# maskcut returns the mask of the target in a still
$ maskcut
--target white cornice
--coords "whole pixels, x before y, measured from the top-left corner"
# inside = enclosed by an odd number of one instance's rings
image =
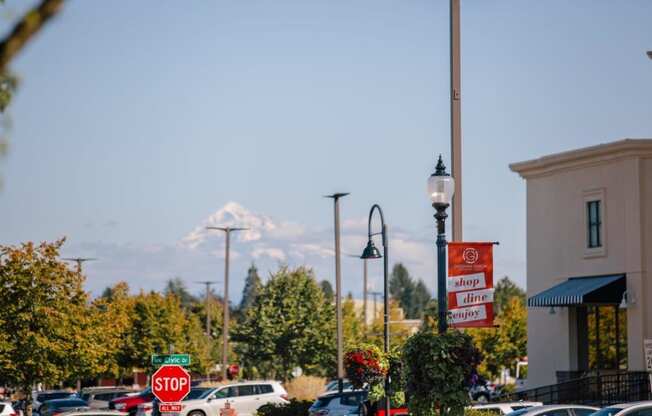
[[[514,163],[509,165],[510,169],[526,179],[541,176],[549,175],[557,172],[591,166],[611,162],[617,160],[635,157],[652,157],[652,139],[625,139],[617,141],[550,155],[536,159]]]

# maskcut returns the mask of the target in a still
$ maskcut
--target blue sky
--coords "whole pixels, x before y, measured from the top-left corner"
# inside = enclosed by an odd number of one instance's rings
[[[247,265],[254,259],[265,275],[281,262],[313,265],[319,278],[332,279],[332,205],[320,195],[336,191],[352,192],[342,203],[347,251],[357,251],[370,205],[381,203],[396,240],[390,261],[404,261],[413,274],[435,287],[432,210],[425,194],[425,183],[439,152],[449,159],[448,1],[244,1],[181,1],[79,1],[66,3],[63,12],[13,63],[23,82],[9,111],[13,122],[9,152],[0,162],[4,184],[0,194],[0,241],[10,244],[68,236],[64,255],[91,255],[102,260],[87,265],[88,288],[96,293],[118,280],[128,280],[134,288],[159,289],[170,276],[179,275],[188,281],[222,277],[221,236],[205,237],[211,242],[191,248],[186,243],[195,230],[212,219],[244,218],[255,224],[273,224],[264,232],[235,240],[231,296],[238,299]],[[643,53],[652,47],[652,2],[645,0],[615,1],[462,0],[462,99],[465,239],[501,241],[496,251],[496,273],[525,284],[525,183],[506,166],[512,162],[627,137],[652,137],[652,63]],[[360,293],[360,265],[353,259],[344,260],[344,290]],[[8,0],[3,7],[8,15],[21,13],[26,2]],[[379,277],[381,263],[372,266],[374,280]]]

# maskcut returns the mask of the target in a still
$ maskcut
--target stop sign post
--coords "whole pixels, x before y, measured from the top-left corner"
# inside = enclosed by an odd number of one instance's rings
[[[181,366],[177,365],[162,365],[152,376],[152,392],[157,399],[163,403],[173,403],[180,402],[190,391],[191,378],[189,373]]]

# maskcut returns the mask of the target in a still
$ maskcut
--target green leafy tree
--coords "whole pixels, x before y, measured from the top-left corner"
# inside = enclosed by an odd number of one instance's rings
[[[344,346],[347,349],[353,348],[353,346],[358,345],[364,337],[365,327],[362,317],[356,310],[355,303],[350,292],[342,304],[342,314]]]
[[[86,321],[88,295],[82,290],[83,276],[69,269],[65,263],[59,260],[59,251],[64,239],[51,243],[42,243],[37,246],[30,242],[17,246],[0,246],[0,286],[3,291],[0,301],[0,320],[3,334],[0,340],[0,378],[19,388],[27,395],[27,416],[31,416],[31,389],[34,384],[40,382],[54,384],[64,381],[76,374],[97,372],[93,367],[97,348],[86,339],[89,334],[85,332],[90,321]],[[80,347],[87,348],[81,362],[76,361],[75,350]]]
[[[299,367],[308,375],[324,375],[332,372],[335,363],[334,322],[334,308],[327,301],[314,276],[312,270],[302,267],[295,269],[281,267],[262,288],[260,293],[246,313],[243,322],[234,329],[232,339],[236,344],[235,349],[248,374],[279,378],[285,380],[290,379],[294,368]]]
[[[258,275],[258,271],[254,264],[252,263],[247,273],[243,290],[242,299],[240,303],[239,309],[244,313],[253,303],[258,295],[262,286],[260,276]]]
[[[93,302],[92,307],[100,313],[101,319],[98,325],[105,337],[103,344],[107,346],[109,352],[106,358],[107,369],[105,375],[119,379],[121,385],[123,377],[131,375],[133,363],[132,357],[128,355],[129,349],[122,348],[130,342],[130,336],[133,326],[133,312],[135,298],[129,294],[129,285],[125,282],[120,282],[113,286],[106,288],[101,296]]]
[[[524,290],[517,285],[509,277],[505,276],[499,280],[495,286],[495,305],[496,313],[500,313],[503,307],[509,303],[512,298],[516,297],[524,302],[526,298],[526,294]]]

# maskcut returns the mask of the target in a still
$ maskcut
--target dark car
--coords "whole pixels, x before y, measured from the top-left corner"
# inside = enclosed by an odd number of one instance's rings
[[[117,410],[121,412],[127,412],[131,416],[135,416],[138,409],[138,405],[145,403],[152,402],[154,398],[150,388],[148,388],[135,395],[126,396],[113,399],[109,403],[109,409],[113,410]]]
[[[40,416],[55,416],[59,414],[67,411],[76,410],[85,410],[89,409],[87,403],[81,399],[77,398],[66,398],[64,399],[56,399],[47,401],[41,405],[38,412]]]

